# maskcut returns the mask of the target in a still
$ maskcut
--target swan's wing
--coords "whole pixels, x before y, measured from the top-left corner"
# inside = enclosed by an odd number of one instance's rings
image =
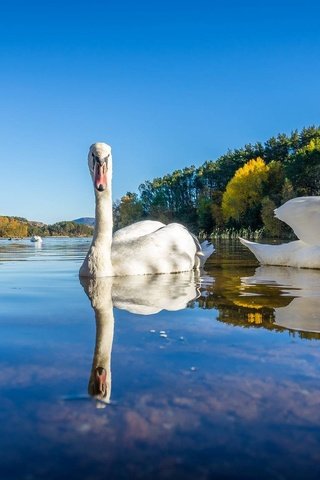
[[[275,210],[275,217],[289,225],[293,230],[299,239],[311,245],[320,245],[320,196],[315,196],[313,197],[300,197],[290,200],[280,207]]]
[[[116,232],[113,237],[113,243],[124,242],[129,242],[145,235],[150,234],[161,228],[165,226],[162,222],[156,221],[147,220],[145,221],[140,221],[128,226],[121,229]]]
[[[172,223],[166,226],[162,226],[152,233],[141,235],[137,238],[133,238],[128,241],[124,235],[123,241],[115,241],[112,245],[112,264],[116,276],[153,274],[164,273],[181,272],[191,270],[194,266],[197,247],[193,237],[189,233],[186,228],[179,224]]]

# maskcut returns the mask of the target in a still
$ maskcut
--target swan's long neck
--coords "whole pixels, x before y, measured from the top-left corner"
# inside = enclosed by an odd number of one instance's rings
[[[93,239],[93,245],[102,245],[108,248],[111,256],[112,230],[113,223],[112,206],[112,200],[111,191],[106,191],[104,192],[95,192],[96,201],[95,210],[95,227]]]
[[[98,277],[113,276],[113,270],[111,260],[112,230],[113,225],[112,210],[112,203],[111,188],[103,192],[95,192],[96,199],[95,216],[95,226],[92,244],[88,253],[87,262],[88,276],[97,278]]]

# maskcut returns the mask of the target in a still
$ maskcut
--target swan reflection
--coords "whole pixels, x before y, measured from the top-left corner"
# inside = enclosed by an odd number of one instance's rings
[[[103,406],[110,403],[111,391],[111,357],[114,332],[114,307],[133,313],[143,315],[151,315],[164,310],[176,311],[184,308],[199,295],[196,274],[192,271],[178,274],[169,274],[149,276],[107,277],[91,279],[84,277],[79,279],[90,301],[95,314],[96,326],[96,339],[93,359],[88,388],[88,393],[99,401],[96,406]]]
[[[244,277],[241,279],[244,292],[250,291],[250,287],[253,288],[258,285],[265,285],[274,286],[283,300],[283,305],[275,305],[274,312],[274,324],[288,329],[309,332],[320,333],[320,272],[317,270],[300,269],[287,267],[262,266],[257,268],[254,275],[250,277]],[[272,296],[270,299],[272,305]]]

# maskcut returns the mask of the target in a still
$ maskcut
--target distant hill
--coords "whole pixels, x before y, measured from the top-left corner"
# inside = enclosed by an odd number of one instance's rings
[[[44,237],[51,236],[89,237],[93,235],[93,225],[94,219],[89,219],[81,218],[82,222],[74,222],[66,221],[58,222],[52,225],[47,225],[41,222],[33,221],[29,221],[22,217],[12,217],[0,216],[0,238],[4,238],[17,237],[22,238],[35,235],[39,235]],[[87,224],[85,220],[91,220],[91,224]]]
[[[73,220],[73,222],[81,225],[85,225],[89,226],[94,227],[95,223],[95,218],[89,217],[83,217]]]

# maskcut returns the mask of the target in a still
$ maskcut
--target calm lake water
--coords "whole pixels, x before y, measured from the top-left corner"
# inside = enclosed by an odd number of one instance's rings
[[[90,243],[85,239],[45,239],[41,247],[29,242],[0,240],[0,385],[0,478],[4,480],[63,479],[231,479],[319,479],[320,472],[320,271],[273,267],[259,267],[249,252],[238,243],[217,242],[215,251],[201,279],[189,274],[79,282],[78,271]],[[104,369],[106,384],[102,394],[95,395],[96,367]]]

